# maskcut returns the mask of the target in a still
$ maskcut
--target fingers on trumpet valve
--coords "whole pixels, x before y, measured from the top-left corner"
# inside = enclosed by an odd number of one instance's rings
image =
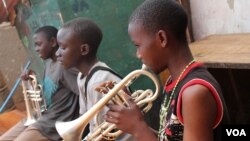
[[[22,71],[21,75],[21,79],[24,80],[28,80],[28,77],[27,70],[26,70]],[[23,70],[22,68],[20,69]]]
[[[115,81],[107,81],[101,84],[97,87],[95,89],[96,91],[104,94],[108,93],[109,90],[113,88],[116,83]]]
[[[114,104],[123,105],[127,107],[128,105],[127,101],[126,99],[130,98],[130,93],[127,87],[123,89],[118,92],[118,94],[113,97],[110,102]],[[94,89],[98,92],[103,94],[107,94],[111,88],[112,89],[117,83],[114,81],[105,81],[107,82],[102,83],[97,87]]]

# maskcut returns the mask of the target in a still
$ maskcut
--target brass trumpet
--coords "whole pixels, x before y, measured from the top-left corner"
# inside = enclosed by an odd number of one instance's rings
[[[66,122],[56,122],[55,126],[59,134],[64,140],[65,141],[81,141],[82,136],[84,129],[89,122],[94,118],[99,111],[103,109],[106,104],[111,101],[115,102],[117,104],[122,104],[127,107],[126,101],[123,96],[129,96],[122,90],[126,88],[132,84],[134,80],[140,76],[141,75],[145,75],[149,77],[154,83],[156,88],[155,93],[152,92],[152,90],[141,91],[141,90],[134,92],[131,96],[134,101],[139,107],[143,107],[143,111],[146,112],[151,108],[152,104],[152,103],[157,97],[160,91],[160,84],[158,79],[155,75],[148,71],[147,72],[147,67],[143,64],[142,69],[138,70],[136,70],[130,73],[110,90],[105,96],[101,99],[89,110],[83,115],[76,119],[72,121]],[[116,129],[116,125],[107,122],[103,122],[100,126],[91,133],[88,134],[85,139],[88,141],[100,141],[101,139],[112,140],[116,139],[118,136],[122,134],[122,131]],[[115,132],[110,132],[114,130],[118,130]]]
[[[35,120],[42,116],[41,115],[42,113],[45,109],[41,109],[44,108],[41,106],[45,106],[46,108],[45,102],[43,98],[41,93],[42,89],[42,87],[41,85],[37,83],[37,80],[35,75],[29,75],[29,77],[30,79],[26,81],[22,80],[22,85],[24,97],[25,104],[27,116],[27,119],[24,125],[27,126],[32,124],[37,121]]]

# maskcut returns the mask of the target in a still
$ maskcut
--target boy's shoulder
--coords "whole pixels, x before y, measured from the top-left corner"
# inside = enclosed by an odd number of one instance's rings
[[[96,68],[95,66],[87,77],[86,79],[90,79],[91,77],[91,80],[98,81],[103,81],[117,79],[115,80],[122,79],[122,77],[116,72],[109,67],[107,66],[96,66]]]
[[[122,77],[110,67],[105,63],[101,61],[98,61],[98,62],[94,64],[91,68],[89,72],[89,75],[86,77],[92,77],[94,75],[114,75],[120,78]]]
[[[95,64],[91,69],[91,70],[86,78],[86,79],[85,83],[89,83],[93,84],[102,82],[107,81],[111,81],[109,80],[115,81],[117,82],[121,80],[122,78],[119,74],[112,69],[103,62],[99,62]]]

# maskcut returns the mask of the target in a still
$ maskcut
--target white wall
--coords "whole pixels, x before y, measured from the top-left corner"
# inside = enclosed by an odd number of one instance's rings
[[[197,40],[201,39],[209,35],[213,34],[234,33],[241,33],[250,32],[250,0],[190,0],[191,12],[194,39]]]

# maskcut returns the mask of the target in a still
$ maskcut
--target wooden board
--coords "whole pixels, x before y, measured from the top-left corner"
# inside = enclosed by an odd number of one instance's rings
[[[201,61],[201,62],[205,63],[206,66],[212,68],[224,68],[245,69],[250,69],[250,33],[246,33],[242,34],[234,34],[216,35],[212,35],[207,37],[202,40],[196,41],[192,43],[189,45],[192,52],[197,61]]]
[[[21,120],[25,117],[26,117],[26,113],[22,111],[16,109],[11,111],[10,111],[0,114],[0,136],[10,128],[15,125],[15,124]]]

